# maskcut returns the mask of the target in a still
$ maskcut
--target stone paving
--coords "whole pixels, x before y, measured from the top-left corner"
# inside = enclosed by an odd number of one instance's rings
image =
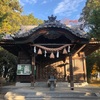
[[[81,87],[77,87],[73,90],[69,90],[71,89],[67,87],[56,87],[54,91],[51,91],[50,88],[46,87],[27,87],[29,86],[25,87],[26,86],[22,87],[10,86],[5,86],[0,89],[0,93],[6,93],[5,97],[8,98],[9,98],[9,94],[10,96],[10,99],[5,99],[8,100],[100,100],[100,87],[91,87],[88,85],[89,86]],[[2,97],[0,100],[4,100]],[[13,99],[11,99],[12,96]]]

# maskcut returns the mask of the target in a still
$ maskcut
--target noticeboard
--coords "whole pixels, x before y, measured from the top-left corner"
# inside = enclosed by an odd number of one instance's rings
[[[17,75],[30,75],[32,73],[31,64],[18,64],[17,67]]]

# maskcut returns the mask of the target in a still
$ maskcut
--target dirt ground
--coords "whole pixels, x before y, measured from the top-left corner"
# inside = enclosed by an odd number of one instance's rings
[[[93,81],[90,83],[89,84],[90,86],[99,87],[100,87],[100,80],[97,80]]]

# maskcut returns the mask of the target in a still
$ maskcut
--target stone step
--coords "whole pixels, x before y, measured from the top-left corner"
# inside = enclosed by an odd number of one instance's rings
[[[72,92],[57,92],[53,91],[47,92],[49,91],[43,92],[29,92],[31,93],[21,92],[19,91],[18,93],[16,92],[18,94],[19,94],[23,95],[28,98],[29,96],[31,98],[36,97],[40,97],[38,98],[43,97],[54,97],[52,98],[56,97],[54,98],[65,97],[96,97],[98,96],[94,93],[89,93],[91,92],[86,93]]]
[[[65,98],[55,98],[49,97],[51,98],[27,98],[24,100],[100,100],[99,98],[92,98],[80,97],[77,98],[76,96],[76,98],[74,97],[75,98],[71,97],[67,98],[69,97]]]
[[[6,98],[13,97],[15,96],[15,98],[20,98],[17,100],[100,100],[95,93],[91,93],[87,92],[89,93],[77,92],[57,92],[53,91],[39,92],[35,92],[29,91],[31,92],[21,91],[16,92],[18,91],[14,92],[11,92],[7,94],[6,93]],[[8,100],[10,99],[6,99]]]
[[[59,88],[58,87],[56,88],[54,89],[56,90],[50,91],[50,88],[46,87],[18,87],[9,91],[12,91],[9,93],[8,91],[7,94],[6,93],[5,98],[13,98],[13,97],[17,99],[12,99],[11,100],[100,100],[100,97],[97,96],[95,92],[94,94],[93,91],[87,91],[87,89],[83,89],[85,88],[81,89],[73,90],[73,91],[68,88],[63,87]],[[10,100],[11,99],[4,99],[6,100]],[[22,98],[20,99],[17,98]]]
[[[36,82],[34,83],[33,83],[35,87],[47,87],[47,85],[48,87],[47,82]],[[70,87],[70,83],[66,82],[57,82],[56,86],[59,87]],[[16,82],[16,86],[22,87],[23,86],[31,86],[33,84],[29,83],[24,83]],[[88,85],[87,82],[83,82],[85,83],[74,83],[74,87],[82,87]]]
[[[70,87],[70,83],[66,82],[57,82],[56,86],[59,87]],[[34,85],[36,87],[47,87],[47,85],[48,87],[47,82],[35,82]],[[74,83],[74,87],[82,87],[88,85],[88,83],[86,82],[82,82],[84,83]]]
[[[48,87],[47,82],[35,82],[34,85],[34,87],[47,87],[47,85]],[[68,87],[69,85],[69,83],[67,82],[57,82],[56,85],[58,87]]]
[[[34,87],[47,87],[47,82],[35,82],[34,85]]]

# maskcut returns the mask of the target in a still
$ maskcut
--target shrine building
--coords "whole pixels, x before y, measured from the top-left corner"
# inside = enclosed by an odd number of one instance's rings
[[[100,47],[100,42],[89,41],[89,39],[85,32],[82,30],[78,28],[76,29],[69,27],[57,20],[56,21],[56,17],[52,16],[51,16],[47,18],[49,19],[47,20],[45,20],[44,23],[37,26],[29,26],[23,27],[16,33],[12,35],[7,36],[0,41],[0,46],[1,46],[5,49],[13,54],[18,57],[17,72],[16,71],[17,75],[16,82],[23,83],[27,83],[42,82],[40,81],[45,82],[48,80],[48,76],[52,74],[53,75],[56,77],[58,82],[68,82],[70,83],[70,87],[73,91],[74,87],[74,83],[77,82],[87,82],[86,63],[86,56],[87,56]]]

